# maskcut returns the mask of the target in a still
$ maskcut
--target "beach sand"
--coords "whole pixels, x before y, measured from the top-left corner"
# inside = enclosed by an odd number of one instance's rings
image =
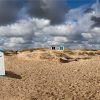
[[[77,61],[73,61],[68,63],[61,63],[59,60],[55,59],[43,59],[43,57],[40,57],[44,51],[38,52],[40,51],[37,51],[33,54],[31,51],[31,56],[29,52],[20,53],[16,55],[9,56],[5,56],[5,60],[6,76],[0,76],[0,100],[100,100],[100,57],[98,54],[90,58],[92,59],[87,59],[85,60],[81,59]],[[40,60],[39,57],[41,58]],[[33,56],[34,54],[34,58]]]

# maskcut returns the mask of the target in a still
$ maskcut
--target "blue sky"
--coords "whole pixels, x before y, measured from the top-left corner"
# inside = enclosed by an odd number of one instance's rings
[[[94,3],[95,3],[96,0],[67,0],[68,5],[72,8],[74,8],[84,5],[90,5]]]

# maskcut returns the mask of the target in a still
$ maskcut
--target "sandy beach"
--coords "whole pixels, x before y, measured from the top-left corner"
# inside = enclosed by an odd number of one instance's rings
[[[68,63],[61,63],[59,60],[55,59],[43,59],[43,57],[40,57],[44,51],[40,52],[38,51],[34,51],[36,52],[23,52],[16,55],[8,56],[5,55],[5,60],[6,76],[0,76],[0,100],[100,100],[100,56],[98,55],[92,56],[91,59],[84,59],[86,60],[81,59],[77,61],[73,61]],[[30,59],[27,58],[29,57]]]

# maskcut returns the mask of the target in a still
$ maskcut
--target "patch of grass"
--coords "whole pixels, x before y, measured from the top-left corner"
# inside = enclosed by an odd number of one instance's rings
[[[82,51],[98,51],[95,49],[89,49],[83,48],[85,49],[79,49]]]
[[[48,49],[46,48],[32,48],[30,49],[24,49],[19,51],[22,52],[29,51],[32,52],[38,50],[42,51],[46,51]]]
[[[72,58],[70,57],[65,53],[59,52],[54,52],[55,56],[58,57],[63,57],[68,59]]]
[[[87,53],[88,55],[93,56],[95,55],[95,52],[91,52]]]
[[[72,55],[74,55],[76,53],[74,52],[70,49],[66,49],[62,52]]]
[[[44,51],[48,50],[48,48],[36,48],[33,50],[37,50]]]
[[[39,57],[42,59],[53,59],[54,57],[54,56],[48,53],[44,53]]]
[[[85,51],[83,52],[79,52],[79,55],[85,55],[85,54],[90,56],[94,56],[95,54],[95,52],[89,52]]]
[[[95,54],[100,55],[100,50],[97,50],[95,53]]]
[[[18,51],[10,50],[5,50],[4,53],[4,55],[9,56],[11,56],[15,54],[18,54]]]

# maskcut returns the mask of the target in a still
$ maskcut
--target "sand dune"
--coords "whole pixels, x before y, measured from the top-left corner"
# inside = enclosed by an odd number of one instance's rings
[[[84,55],[80,55],[76,54],[74,55],[70,55],[67,53],[59,51],[55,51],[47,50],[43,51],[39,50],[35,50],[33,51],[27,51],[19,52],[18,54],[14,54],[10,56],[5,56],[6,76],[1,76],[0,79],[0,100],[100,100],[100,57],[99,55],[91,56],[91,59],[85,59],[84,61]],[[59,57],[64,57],[75,58],[80,57],[80,59],[76,61],[72,61],[68,63],[63,63],[59,61]]]

